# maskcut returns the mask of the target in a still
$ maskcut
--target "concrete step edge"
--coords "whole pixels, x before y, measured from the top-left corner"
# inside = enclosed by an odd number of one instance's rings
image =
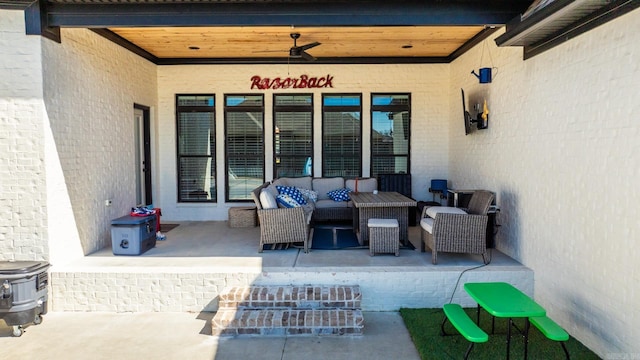
[[[361,310],[345,309],[317,310],[293,310],[271,309],[261,309],[257,310],[226,310],[218,311],[212,320],[212,335],[259,335],[263,336],[272,335],[356,335],[362,334],[364,327],[364,318]]]
[[[251,287],[242,286],[225,289],[219,296],[219,302],[232,304],[237,302],[241,306],[251,306],[251,302],[293,302],[308,301],[312,302],[321,301],[330,302],[361,301],[361,293],[358,285],[304,285],[300,286],[290,285],[256,285]]]

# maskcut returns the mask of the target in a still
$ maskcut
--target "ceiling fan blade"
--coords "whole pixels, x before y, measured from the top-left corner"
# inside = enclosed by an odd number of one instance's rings
[[[313,42],[315,43],[311,43],[303,45],[298,48],[301,48],[303,50],[305,50],[321,45],[321,43],[317,42]]]
[[[285,53],[289,50],[288,49],[285,49],[281,50],[255,50],[251,52],[254,53],[273,53],[277,52],[281,53]]]
[[[303,51],[300,54],[300,56],[304,59],[308,61],[314,61],[317,59],[308,53]]]

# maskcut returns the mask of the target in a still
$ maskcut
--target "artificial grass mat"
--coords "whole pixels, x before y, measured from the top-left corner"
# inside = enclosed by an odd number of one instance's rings
[[[400,313],[422,360],[428,360],[462,359],[470,343],[456,331],[448,320],[445,326],[446,336],[441,336],[440,328],[444,315],[442,309],[414,309],[402,308]],[[491,335],[491,316],[481,309],[480,326],[489,336],[489,342],[476,344],[470,354],[469,359],[483,359],[490,360],[506,358],[506,338],[508,319],[496,318],[495,323],[495,332]],[[529,332],[528,359],[535,360],[565,360],[565,355],[560,343],[548,339],[536,328],[532,325]],[[571,336],[566,343],[571,359],[590,360],[600,358]],[[511,359],[524,359],[524,339],[514,326],[512,333],[510,352]],[[476,318],[476,309],[464,309],[474,322]],[[514,322],[519,329],[524,329],[524,319],[515,319]]]

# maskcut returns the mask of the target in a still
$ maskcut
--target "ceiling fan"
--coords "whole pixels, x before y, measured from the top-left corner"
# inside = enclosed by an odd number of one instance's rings
[[[297,40],[301,37],[300,33],[291,33],[290,36],[294,42],[293,46],[289,50],[289,58],[302,59],[309,61],[314,61],[317,59],[310,54],[305,51],[322,44],[318,42],[315,42],[299,46],[297,44]],[[260,52],[275,52],[272,50],[268,50],[266,51],[257,51]],[[279,52],[282,50],[277,50],[275,51]]]
[[[289,49],[289,58],[302,58],[308,61],[315,61],[316,58],[305,51],[309,49],[322,44],[317,42],[306,44],[301,46],[297,46],[297,39],[300,38],[300,33],[291,33],[290,36],[294,41],[294,45]]]

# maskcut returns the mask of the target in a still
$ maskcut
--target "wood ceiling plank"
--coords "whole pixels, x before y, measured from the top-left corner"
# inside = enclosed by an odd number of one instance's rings
[[[302,33],[296,45],[318,42],[323,44],[307,51],[316,57],[401,57],[405,56],[436,57],[447,56],[484,29],[480,26],[404,26],[382,27],[309,27],[297,28],[277,26],[267,27],[183,27],[161,28],[111,28],[113,32],[160,58],[224,58],[287,57],[289,48],[294,44],[289,33],[296,32]],[[412,49],[403,49],[402,45],[413,45]],[[199,47],[197,51],[189,50],[193,46]]]

